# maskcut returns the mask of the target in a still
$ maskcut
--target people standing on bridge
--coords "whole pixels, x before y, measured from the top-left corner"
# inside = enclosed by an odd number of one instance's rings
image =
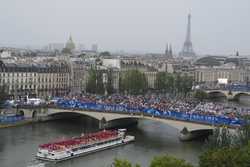
[[[225,104],[216,103],[212,102],[202,102],[192,99],[187,99],[183,98],[179,99],[172,99],[166,96],[147,95],[141,96],[143,95],[128,95],[128,96],[116,94],[109,96],[104,96],[96,95],[87,94],[80,96],[72,98],[73,97],[65,97],[65,99],[83,102],[84,103],[102,104],[109,105],[123,105],[129,108],[133,108],[142,110],[144,108],[151,108],[159,111],[160,112],[166,112],[170,111],[181,112],[188,114],[199,114],[209,116],[220,116],[232,118],[239,117],[250,114],[250,110],[242,110],[246,112],[239,112],[236,108],[236,110],[232,107],[225,106]]]

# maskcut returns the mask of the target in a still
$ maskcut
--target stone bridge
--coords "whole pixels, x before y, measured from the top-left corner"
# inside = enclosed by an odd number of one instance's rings
[[[221,90],[205,90],[205,92],[209,94],[211,96],[218,96],[216,97],[221,96],[225,97],[229,100],[236,100],[240,97],[238,96],[244,95],[246,95],[250,96],[250,92],[244,91],[237,91]]]
[[[201,136],[211,134],[211,132],[214,128],[214,126],[212,125],[204,124],[195,122],[185,121],[155,117],[150,115],[146,115],[139,113],[140,114],[125,113],[103,112],[92,111],[80,110],[67,109],[49,108],[40,108],[36,107],[38,108],[19,108],[17,112],[18,112],[22,114],[27,118],[35,120],[40,120],[42,121],[47,119],[56,115],[62,115],[66,113],[72,113],[87,116],[99,121],[99,127],[106,127],[105,125],[114,121],[129,119],[133,120],[131,119],[137,120],[144,119],[156,121],[166,124],[172,127],[181,132],[180,136],[182,140],[190,140],[197,137],[197,136]]]
[[[161,122],[169,125],[179,130],[183,130],[184,126],[185,127],[190,131],[206,129],[213,129],[213,126],[209,125],[202,124],[191,122],[176,120],[167,119],[163,118],[155,117],[147,115],[137,114],[130,114],[126,113],[120,114],[122,113],[101,112],[92,111],[74,110],[54,109],[48,109],[48,115],[58,114],[63,113],[75,113],[88,116],[97,120],[102,121],[104,118],[106,122],[108,122],[113,121],[121,119],[129,119],[127,118],[135,119],[147,119]]]
[[[39,106],[35,107],[35,106],[30,107],[32,106],[26,107],[28,106],[21,106],[23,107],[19,107],[12,110],[16,110],[16,112],[18,115],[22,115],[27,119],[36,119],[44,117],[47,117],[48,115],[48,108]]]

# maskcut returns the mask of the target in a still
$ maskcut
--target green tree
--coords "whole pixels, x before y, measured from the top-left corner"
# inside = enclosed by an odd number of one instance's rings
[[[227,127],[224,127],[220,128],[216,128],[214,131],[213,135],[209,137],[209,139],[206,145],[206,149],[205,151],[200,157],[199,161],[200,167],[249,167],[250,161],[250,143],[246,143],[246,141],[249,137],[248,135],[249,131],[249,127],[245,127],[241,130],[240,134],[232,135]]]
[[[201,90],[197,90],[195,91],[193,96],[195,97],[193,98],[196,98],[202,101],[203,101],[203,100],[208,98],[208,94],[205,92]]]
[[[172,93],[174,88],[174,76],[171,74],[170,74],[163,72],[158,72],[156,76],[156,82],[155,80],[156,85],[155,85],[157,90],[158,90],[162,92],[167,92]]]
[[[192,165],[186,162],[184,161],[186,160],[177,159],[173,157],[166,155],[162,155],[164,156],[158,156],[154,157],[154,158],[151,162],[150,167],[192,167]]]
[[[105,89],[104,88],[103,79],[103,75],[102,71],[96,71],[98,70],[91,68],[93,69],[90,69],[87,83],[86,87],[86,91],[89,93],[102,94],[104,94]]]
[[[89,74],[86,87],[86,91],[89,93],[96,93],[97,83],[97,73],[95,69],[90,69],[89,73],[87,74]]]
[[[249,116],[245,116],[243,119],[245,123],[245,124],[242,125],[237,131],[237,136],[236,134],[235,139],[236,145],[240,146],[244,146],[247,145],[250,140],[250,120]]]
[[[250,149],[246,147],[247,148],[240,149],[242,148],[226,148],[214,149],[210,149],[203,153],[199,158],[199,163],[200,167],[249,167],[250,161]]]
[[[182,83],[181,85],[182,80],[180,74],[176,74],[175,76],[174,83],[175,88],[174,86],[175,93],[180,93],[182,89]]]
[[[130,164],[132,163],[127,160],[125,160],[115,159],[113,165],[113,167],[131,167],[134,165]],[[135,167],[140,167],[140,165],[136,164]]]
[[[125,91],[124,81],[123,83],[124,80],[124,78],[123,80],[120,74],[119,77],[119,93],[124,93]]]
[[[107,77],[107,85],[106,90],[107,88],[107,93],[110,94],[114,93],[113,80],[112,71],[110,70],[108,70]]]
[[[1,108],[5,101],[6,99],[7,101],[8,96],[7,89],[7,85],[2,85],[4,86],[0,86],[0,108]]]
[[[186,76],[181,77],[181,91],[184,95],[188,95],[186,94],[192,90],[193,81],[193,78],[185,75]]]
[[[121,90],[125,91],[130,94],[139,94],[144,92],[147,88],[147,82],[146,78],[144,74],[137,70],[128,70],[130,71],[126,71],[124,75],[121,79],[121,85],[120,83],[121,89]]]
[[[231,134],[228,128],[226,127],[218,127],[214,129],[213,134],[214,135],[209,136],[208,140],[205,145],[205,148],[208,149],[212,149],[225,148],[234,147],[235,145],[235,136]]]
[[[98,71],[96,72],[97,76],[96,74],[97,77],[96,82],[97,80],[96,85],[96,94],[104,94],[105,92],[105,90],[103,80],[103,72],[102,71]]]
[[[158,72],[156,75],[156,82],[155,80],[156,84],[156,89],[160,91],[165,92],[167,88],[167,80],[166,73],[164,72]]]
[[[166,88],[167,92],[172,93],[174,92],[174,86],[175,88],[174,84],[174,81],[175,79],[173,75],[171,74],[167,74],[166,77]]]

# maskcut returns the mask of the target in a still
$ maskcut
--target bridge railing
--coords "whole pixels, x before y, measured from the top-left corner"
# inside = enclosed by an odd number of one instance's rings
[[[216,88],[215,87],[213,88],[204,88],[201,90],[210,91],[216,90],[219,91],[231,91],[235,92],[233,91],[238,92],[250,92],[250,85],[238,84],[229,84],[224,87]]]
[[[56,107],[67,109],[71,109],[88,110],[102,112],[112,112],[124,114],[137,114],[137,115],[141,114],[151,116],[168,119],[172,119],[176,120],[194,122],[203,124],[216,125],[223,125],[236,127],[240,126],[245,122],[241,119],[235,118],[230,118],[225,116],[207,115],[200,114],[194,113],[178,112],[173,110],[163,111],[156,109],[150,108],[136,107],[132,107],[124,105],[104,104],[92,103],[88,103],[82,102],[75,100],[61,100],[56,103]]]

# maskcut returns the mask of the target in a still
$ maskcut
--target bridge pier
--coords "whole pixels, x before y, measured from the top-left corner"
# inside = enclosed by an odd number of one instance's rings
[[[107,124],[100,121],[99,122],[99,129],[102,130],[102,129],[106,129],[107,125]]]
[[[199,130],[189,131],[188,130],[185,126],[181,132],[180,130],[180,134],[179,139],[182,141],[190,141],[195,140],[204,139],[208,138],[208,136],[213,134],[213,130],[211,129],[203,129]]]
[[[16,110],[16,114],[22,115],[27,119],[33,119],[35,121],[39,120],[40,118],[48,116],[48,108],[36,107],[31,107],[29,108],[17,108]]]
[[[105,129],[107,126],[107,122],[104,116],[99,122],[99,129]]]

